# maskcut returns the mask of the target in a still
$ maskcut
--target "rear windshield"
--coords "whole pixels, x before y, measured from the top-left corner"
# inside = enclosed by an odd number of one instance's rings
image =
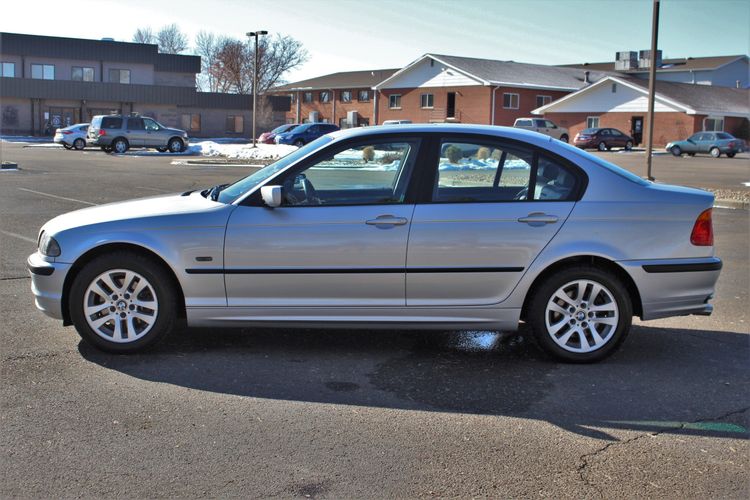
[[[729,134],[725,133],[717,133],[716,135],[719,139],[728,140],[735,138]]]
[[[122,128],[122,123],[123,121],[121,117],[103,117],[101,123],[101,127],[99,128],[106,129],[117,129]]]
[[[557,143],[558,146],[563,148],[579,157],[581,157],[593,162],[617,175],[637,184],[642,185],[649,185],[649,181],[646,180],[615,164],[609,162],[599,157],[584,151],[576,147],[566,143]]]
[[[532,121],[530,120],[517,120],[516,122],[516,126],[521,127],[531,127],[532,125]]]
[[[596,134],[599,129],[592,128],[588,128],[581,131],[581,134]]]

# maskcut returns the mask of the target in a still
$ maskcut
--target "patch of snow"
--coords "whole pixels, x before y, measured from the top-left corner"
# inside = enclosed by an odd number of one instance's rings
[[[0,135],[0,142],[19,143],[52,143],[52,137],[46,137],[24,136],[20,136]]]
[[[233,144],[219,143],[208,140],[191,143],[183,154],[186,155],[197,155],[211,157],[225,157],[231,159],[275,160],[285,156],[298,148],[296,146],[271,144],[259,144],[254,149],[251,144]]]

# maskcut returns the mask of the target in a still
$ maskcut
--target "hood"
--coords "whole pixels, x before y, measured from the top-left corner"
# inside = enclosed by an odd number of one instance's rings
[[[101,205],[66,213],[54,218],[45,224],[42,229],[52,235],[70,229],[104,223],[122,221],[131,221],[135,219],[159,218],[185,214],[200,214],[214,212],[228,207],[227,205],[204,198],[198,191],[186,196],[178,194],[163,195]],[[194,224],[199,223],[192,217],[185,218],[186,224]]]

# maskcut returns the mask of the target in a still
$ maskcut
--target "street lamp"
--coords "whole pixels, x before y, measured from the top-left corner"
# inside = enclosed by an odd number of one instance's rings
[[[256,120],[257,98],[258,74],[259,57],[258,50],[258,36],[267,35],[269,31],[257,31],[255,32],[249,32],[245,35],[249,37],[254,37],[255,41],[255,61],[253,75],[253,100],[252,121],[252,125],[253,147],[256,148]]]

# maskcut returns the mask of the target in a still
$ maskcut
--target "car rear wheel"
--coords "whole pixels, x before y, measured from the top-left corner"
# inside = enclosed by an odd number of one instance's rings
[[[678,157],[682,155],[682,151],[680,147],[678,146],[673,146],[670,150],[670,151],[674,156]]]
[[[85,147],[85,141],[81,138],[79,138],[74,141],[73,146],[76,150],[83,150]]]
[[[732,152],[733,153],[726,153],[726,156],[729,158],[734,158],[736,153]]]
[[[581,265],[567,268],[550,276],[537,287],[530,302],[527,317],[533,329],[535,340],[542,349],[556,358],[569,362],[582,363],[598,361],[610,355],[622,344],[630,329],[632,318],[632,305],[626,289],[615,275],[598,267]]]
[[[168,273],[160,266],[147,257],[131,252],[117,252],[98,257],[87,264],[78,273],[71,287],[69,305],[70,316],[78,332],[84,340],[102,350],[117,353],[127,353],[139,351],[152,346],[172,330],[176,321],[177,304],[173,281]]]
[[[129,145],[127,141],[123,138],[118,138],[113,141],[111,148],[112,151],[119,154],[124,154],[129,149]]]
[[[719,158],[721,155],[719,148],[714,147],[712,148],[711,148],[709,152],[712,157],[715,158]]]
[[[168,143],[168,150],[173,153],[183,152],[184,148],[184,144],[182,140],[178,138],[172,138]]]
[[[606,151],[608,148],[605,142],[604,143],[603,141],[598,144],[598,150],[601,151]]]
[[[627,141],[625,145],[625,150],[629,151],[632,150],[633,146],[633,142],[631,141]]]
[[[163,153],[167,151],[169,149],[165,147],[158,147],[155,149],[159,152]]]
[[[294,144],[295,146],[300,147],[304,146],[305,143],[304,142],[302,139],[299,139],[294,142]]]
[[[566,135],[562,135],[560,138],[561,141],[567,143],[569,142],[569,137]]]

